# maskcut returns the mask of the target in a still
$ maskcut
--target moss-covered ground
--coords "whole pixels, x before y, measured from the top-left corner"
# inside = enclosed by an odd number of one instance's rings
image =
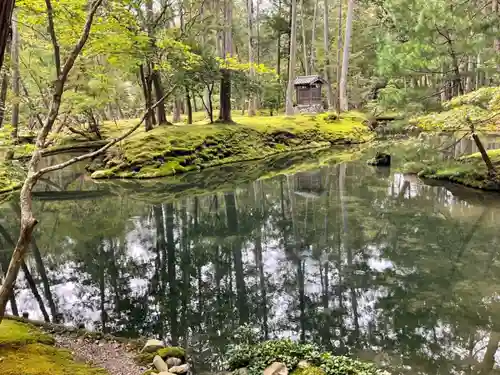
[[[492,191],[500,191],[500,174],[490,175],[483,160],[482,159],[480,153],[474,153],[454,160],[430,163],[426,162],[420,162],[410,163],[405,166],[405,172],[410,173],[417,173],[419,177],[430,179],[443,180],[461,184],[470,187]],[[487,153],[496,169],[500,173],[500,150],[492,150]]]
[[[477,129],[486,132],[500,132],[500,87],[484,87],[461,96],[458,96],[443,104],[443,111],[431,113],[409,119],[411,124],[424,131],[428,131],[451,132],[461,130],[469,130],[466,118],[469,117],[472,122],[476,124]]]
[[[84,364],[80,363],[74,361],[70,352],[54,346],[54,339],[49,335],[44,333],[32,325],[7,319],[4,319],[0,325],[0,374],[5,375],[105,375],[108,373],[102,369],[90,367]]]
[[[364,117],[359,113],[346,113],[339,120],[328,114],[314,115],[300,115],[292,117],[278,116],[234,117],[234,124],[208,124],[203,121],[190,125],[159,126],[148,132],[140,129],[112,150],[107,156],[105,166],[98,166],[92,175],[93,178],[149,178],[167,176],[240,161],[262,159],[268,156],[293,151],[316,148],[327,147],[338,144],[362,143],[372,138],[372,134],[363,123]],[[105,123],[102,132],[106,138],[113,138],[135,124],[137,120],[128,120],[117,123]]]

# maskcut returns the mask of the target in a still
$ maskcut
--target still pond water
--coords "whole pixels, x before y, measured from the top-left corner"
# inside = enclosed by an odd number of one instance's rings
[[[35,234],[35,245],[26,263],[34,282],[22,274],[16,290],[18,312],[29,312],[31,318],[55,317],[62,322],[126,336],[141,335],[161,337],[192,350],[197,370],[214,370],[227,344],[234,341],[240,326],[248,325],[259,339],[285,337],[314,342],[329,350],[389,365],[395,373],[430,374],[487,373],[496,366],[496,351],[500,338],[500,229],[500,200],[497,195],[487,195],[453,186],[432,186],[389,169],[377,170],[359,162],[323,166],[315,170],[241,184],[224,191],[209,191],[162,195],[162,181],[150,182],[147,190],[115,189],[108,184],[93,184],[71,170],[50,180],[34,204],[40,222]],[[0,261],[5,268],[18,227],[18,209],[13,202],[2,204]]]

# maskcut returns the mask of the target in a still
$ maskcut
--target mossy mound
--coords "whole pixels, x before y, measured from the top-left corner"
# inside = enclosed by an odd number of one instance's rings
[[[141,365],[146,365],[150,364],[153,360],[153,358],[157,355],[165,359],[172,357],[178,358],[184,361],[186,354],[184,349],[180,347],[168,347],[160,349],[155,352],[151,353],[141,353],[135,356],[134,360]]]
[[[108,374],[105,370],[93,367],[73,361],[71,353],[69,351],[53,347],[54,339],[50,336],[42,332],[33,326],[15,321],[4,319],[0,325],[0,356],[1,360],[0,365],[2,375],[104,375]]]
[[[419,177],[424,178],[448,181],[461,184],[470,187],[491,191],[500,191],[500,150],[487,151],[490,158],[498,173],[494,175],[490,175],[480,153],[476,153],[464,156],[458,159],[439,163],[431,165],[423,163],[411,165],[411,172],[416,172],[416,169],[421,168],[418,172]]]
[[[298,375],[338,375],[351,374],[376,375],[385,373],[373,364],[359,361],[343,356],[335,356],[328,352],[322,352],[315,346],[311,344],[303,344],[289,340],[272,340],[253,345],[240,345],[232,346],[228,353],[228,366],[231,371],[245,366],[248,370],[249,375],[259,375],[263,373],[264,369],[274,362],[283,362],[287,367],[288,371]],[[303,368],[298,366],[299,362],[303,360],[307,361],[311,366]]]
[[[104,168],[96,171],[92,174],[92,178],[152,178],[172,175],[214,166],[249,160],[256,160],[280,153],[325,147],[337,144],[361,143],[370,139],[372,135],[366,126],[362,124],[363,119],[357,114],[346,114],[338,120],[332,120],[328,115],[323,114],[317,116],[303,115],[292,117],[279,116],[271,117],[235,117],[236,124],[201,124],[157,127],[146,133],[142,128],[109,153]],[[113,137],[135,124],[134,119],[120,122],[119,126],[107,124],[102,132],[108,137]]]
[[[500,116],[494,116],[492,115],[500,110],[500,87],[484,87],[470,93],[456,97],[449,101],[443,104],[444,111],[432,113],[416,117],[410,120],[410,124],[415,126],[425,131],[447,131],[468,130],[467,116],[474,123],[478,124],[477,128],[483,131],[496,132],[500,130]]]

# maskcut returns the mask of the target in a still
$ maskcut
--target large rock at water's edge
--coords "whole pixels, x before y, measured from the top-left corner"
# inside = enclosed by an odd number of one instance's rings
[[[304,360],[302,360],[297,364],[297,368],[298,368],[302,369],[311,367],[311,365],[308,361]]]
[[[264,374],[262,375],[288,375],[288,370],[285,364],[280,362],[274,362],[264,370]]]
[[[176,374],[184,374],[188,372],[189,370],[189,365],[187,364],[183,364],[183,365],[171,367],[168,371],[171,373]]]
[[[375,157],[369,160],[367,164],[374,166],[390,166],[391,164],[391,156],[388,154],[378,152]]]
[[[156,355],[153,360],[153,364],[156,369],[160,372],[168,372],[168,366],[160,356]]]
[[[166,359],[166,363],[169,368],[177,366],[179,366],[182,364],[182,360],[179,358],[174,357],[170,357]]]
[[[159,340],[153,339],[151,339],[147,341],[145,345],[141,351],[141,353],[153,353],[160,349],[164,348],[165,346],[163,342]]]

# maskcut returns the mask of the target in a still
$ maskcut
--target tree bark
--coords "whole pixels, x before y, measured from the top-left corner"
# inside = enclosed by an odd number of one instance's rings
[[[156,100],[160,100],[164,94],[163,86],[162,85],[160,73],[155,69],[152,74],[152,79],[155,92]],[[164,101],[156,107],[157,123],[160,125],[169,124],[166,113],[165,105]]]
[[[179,123],[181,120],[181,104],[179,100],[177,99],[176,98],[174,102],[173,115],[173,123]]]
[[[307,61],[308,61],[307,56],[307,45],[306,38],[305,21],[304,0],[300,0],[301,16],[301,25],[302,41],[304,65],[304,71],[305,75],[309,75],[309,71]]]
[[[188,87],[185,88],[186,92],[185,94],[186,96],[186,100],[187,118],[187,124],[192,124],[193,122],[193,114],[191,100],[190,92]]]
[[[147,111],[147,116],[145,122],[145,132],[149,131],[153,129],[153,121],[154,115],[152,110],[150,110],[151,105],[152,101],[152,93],[149,75],[148,75],[146,70],[144,64],[139,67],[141,83],[143,89],[143,93],[145,102],[145,107]]]
[[[350,46],[352,30],[352,26],[354,5],[354,0],[348,0],[348,5],[346,21],[346,29],[344,39],[343,52],[342,67],[340,85],[340,111],[348,111],[347,81],[348,70],[349,66],[349,60]]]
[[[20,50],[20,38],[18,29],[17,18],[17,12],[18,11],[14,10],[12,16],[12,38],[11,49],[12,71],[12,88],[13,94],[15,98],[13,102],[12,109],[12,115],[11,119],[12,129],[12,139],[17,143],[18,135],[19,120],[20,94],[20,62],[19,58]]]
[[[250,76],[251,80],[255,79],[254,54],[254,50],[253,41],[254,38],[253,33],[253,17],[254,19],[253,10],[253,0],[247,0],[247,7],[248,29],[248,48],[249,54]],[[256,104],[254,92],[249,94],[248,111],[248,116],[255,116],[256,112]]]
[[[6,25],[11,25],[11,21],[12,13],[14,8],[15,0],[3,0],[0,5],[0,23],[1,27],[0,28],[0,70],[3,66],[4,56],[8,43],[10,31],[10,27],[6,27]]]
[[[339,115],[341,111],[340,100],[340,83],[341,79],[342,61],[341,59],[342,55],[342,20],[343,16],[342,9],[343,3],[342,5],[342,0],[339,0],[338,11],[338,24],[337,47],[337,58],[336,77],[337,81],[336,86],[336,110]]]
[[[231,74],[230,69],[224,68],[222,71],[220,87],[220,106],[219,121],[226,123],[232,122],[231,109]],[[226,59],[228,55],[232,56],[233,45],[232,40],[232,0],[225,0],[224,19],[224,27],[223,54],[222,58]]]
[[[290,50],[288,82],[286,97],[286,115],[291,117],[294,113],[293,98],[294,90],[294,86],[296,59],[296,52],[297,48],[296,43],[297,19],[297,4],[296,0],[291,0],[291,27],[290,46]]]
[[[5,113],[6,105],[6,99],[8,87],[8,75],[6,71],[2,74],[2,79],[0,91],[0,129],[3,125],[3,122]]]
[[[316,37],[317,15],[318,5],[319,0],[315,0],[314,7],[312,25],[311,36],[310,57],[310,62],[309,71],[312,75],[315,70],[315,57],[316,51],[315,47]]]
[[[331,77],[330,70],[331,72],[330,59],[330,49],[329,26],[329,20],[328,16],[329,12],[329,5],[328,0],[324,0],[324,41],[323,39],[324,45],[325,62],[324,71],[324,77],[327,82],[327,96],[328,110],[332,110],[334,106],[334,101],[331,83]]]

